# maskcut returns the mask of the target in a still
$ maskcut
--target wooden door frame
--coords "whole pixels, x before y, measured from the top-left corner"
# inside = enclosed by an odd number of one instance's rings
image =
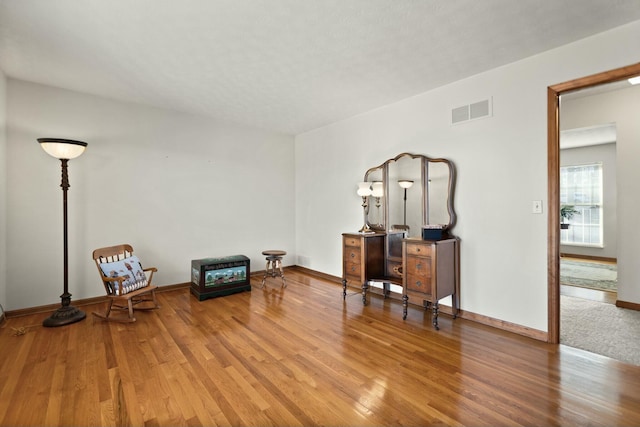
[[[547,87],[548,101],[548,220],[548,337],[547,342],[559,344],[560,324],[560,217],[559,213],[560,209],[560,149],[559,145],[560,95],[573,91],[626,79],[640,74],[640,63],[630,65]]]

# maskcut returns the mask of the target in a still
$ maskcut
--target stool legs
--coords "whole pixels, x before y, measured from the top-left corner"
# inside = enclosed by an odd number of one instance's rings
[[[267,259],[265,273],[261,283],[261,288],[264,287],[267,276],[275,277],[280,276],[282,280],[282,288],[286,287],[286,284],[282,264],[282,257],[270,256]]]
[[[270,257],[268,257],[266,262],[265,273],[262,280],[261,284],[261,288],[263,288],[264,287],[267,276],[270,275],[271,267],[271,261]]]
[[[282,280],[282,287],[286,287],[286,283],[285,281],[283,269],[281,259],[279,259],[277,263],[279,268],[280,274],[280,276]]]

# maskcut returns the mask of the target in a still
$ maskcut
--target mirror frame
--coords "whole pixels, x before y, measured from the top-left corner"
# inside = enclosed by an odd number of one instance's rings
[[[443,233],[445,236],[449,236],[451,231],[457,222],[457,215],[454,208],[454,196],[456,180],[456,170],[454,164],[450,160],[443,158],[433,158],[423,155],[415,154],[404,152],[378,165],[367,170],[364,176],[364,182],[374,182],[379,180],[375,179],[370,180],[371,176],[378,171],[381,171],[384,193],[384,202],[381,206],[383,207],[383,224],[371,224],[369,214],[372,204],[370,200],[366,215],[366,222],[372,230],[380,232],[387,232],[389,225],[389,168],[391,164],[395,163],[403,157],[407,157],[420,160],[421,164],[421,182],[420,182],[422,202],[422,226],[429,223],[429,199],[428,194],[429,168],[429,163],[443,163],[448,167],[449,175],[446,206],[449,217],[449,222],[444,226]],[[371,201],[372,196],[369,196]]]

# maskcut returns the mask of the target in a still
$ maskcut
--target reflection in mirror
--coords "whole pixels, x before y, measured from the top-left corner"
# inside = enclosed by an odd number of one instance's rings
[[[372,195],[368,210],[367,221],[371,229],[381,231],[385,230],[384,208],[386,195],[385,194],[383,175],[383,167],[380,166],[375,168],[369,169],[365,175],[365,181],[370,182],[373,190],[375,186],[376,195]]]
[[[449,224],[450,220],[450,215],[448,210],[449,184],[450,173],[448,163],[440,162],[428,161],[428,179],[427,183],[428,207],[428,213],[427,224]]]
[[[410,155],[404,155],[388,162],[389,207],[389,230],[402,230],[406,231],[408,237],[418,236],[421,232],[421,228],[423,223],[422,215],[423,211],[422,204],[423,199],[421,181],[422,183],[422,162],[420,158],[414,158]]]
[[[382,198],[384,195],[384,189],[382,181],[374,181],[372,184],[372,197],[375,203],[369,209],[376,209],[373,213],[373,219],[376,221],[373,225],[377,228],[383,229],[384,218],[382,217],[383,211],[381,210],[382,202]]]
[[[406,212],[407,198],[407,190],[413,186],[414,181],[410,180],[403,179],[398,181],[399,186],[403,189],[403,224],[402,229],[408,229],[409,227],[407,224]]]

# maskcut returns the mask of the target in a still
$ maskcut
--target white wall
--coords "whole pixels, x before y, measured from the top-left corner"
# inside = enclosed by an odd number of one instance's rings
[[[297,252],[313,269],[337,276],[341,276],[341,233],[356,230],[361,226],[362,214],[355,188],[367,169],[404,151],[452,159],[458,172],[455,205],[459,220],[453,232],[461,238],[461,306],[464,310],[547,332],[547,214],[531,214],[532,200],[547,200],[547,86],[638,62],[637,42],[640,38],[640,20],[632,24],[478,75],[371,112],[296,136],[296,195],[297,201],[296,234]],[[493,117],[454,126],[449,124],[451,108],[488,98],[493,98]],[[623,211],[619,220],[630,220]]]
[[[638,113],[640,109],[640,85],[628,89],[576,99],[568,103],[570,108],[561,107],[561,125],[563,129],[591,126],[598,124],[615,123],[617,134],[616,151],[617,177],[617,224],[618,294],[618,300],[640,304],[640,264],[637,260],[637,244],[640,240],[640,231],[636,225],[640,206],[637,186],[640,181],[640,122]],[[634,61],[628,63],[639,61],[637,55]]]
[[[6,156],[6,91],[7,81],[5,76],[0,68],[0,303],[6,311],[7,307],[7,295],[6,291],[7,285],[6,257],[7,251],[6,241],[7,227],[6,215],[7,209],[7,187],[6,182],[7,178],[6,169],[7,165]]]
[[[294,141],[292,136],[221,123],[212,119],[131,104],[9,79],[8,94],[7,182],[8,190],[7,227],[7,309],[17,309],[59,302],[62,291],[62,191],[60,187],[60,162],[46,154],[35,140],[39,137],[57,137],[88,141],[88,148],[82,156],[69,162],[69,289],[75,300],[104,294],[90,253],[97,247],[130,242],[145,265],[159,267],[154,282],[159,285],[182,283],[190,281],[190,261],[197,258],[243,254],[250,257],[253,270],[265,269],[262,250],[273,248],[286,250],[291,256],[284,259],[284,265],[293,264],[295,259],[294,218]]]

